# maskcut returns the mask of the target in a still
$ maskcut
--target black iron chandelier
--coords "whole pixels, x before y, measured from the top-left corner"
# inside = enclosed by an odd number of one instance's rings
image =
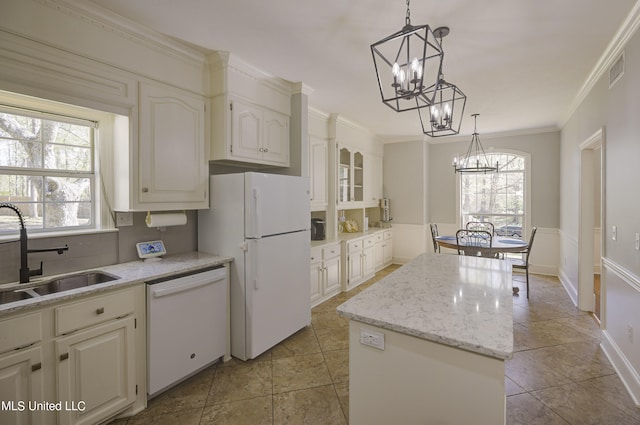
[[[443,53],[440,43],[429,25],[412,26],[410,19],[410,0],[406,0],[407,8],[404,28],[371,45],[371,49],[382,101],[388,106],[398,112],[428,107],[432,105],[436,94],[435,90],[429,90],[432,84],[437,85],[441,72]]]
[[[491,163],[489,161],[480,141],[479,135],[477,131],[477,116],[480,114],[471,114],[474,118],[474,132],[472,136],[472,139],[466,154],[461,158],[456,157],[453,161],[455,172],[462,173],[488,173],[497,172],[499,168],[498,160],[495,162],[495,166]]]
[[[454,135],[459,133],[466,102],[466,95],[455,85],[445,81],[441,66],[437,82],[427,90],[426,98],[431,98],[432,102],[429,108],[429,121],[426,123],[419,108],[418,112],[423,131],[423,133],[431,137],[437,137],[450,135]],[[450,31],[448,27],[439,27],[434,30],[434,34],[440,41],[440,45],[442,48],[442,38],[448,35]]]

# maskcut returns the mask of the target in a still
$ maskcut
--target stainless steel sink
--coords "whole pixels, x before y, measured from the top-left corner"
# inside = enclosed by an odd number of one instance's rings
[[[5,291],[0,292],[0,304],[4,304],[32,298],[32,296],[27,293],[23,291],[17,290],[11,290]]]
[[[99,271],[91,271],[60,277],[35,287],[32,289],[39,295],[44,295],[61,292],[111,281],[119,279],[120,277]]]
[[[51,280],[47,280],[42,283],[35,285],[25,285],[21,284],[0,290],[0,305],[37,297],[89,286],[119,279],[119,277],[111,274],[99,271],[89,271],[58,277]]]

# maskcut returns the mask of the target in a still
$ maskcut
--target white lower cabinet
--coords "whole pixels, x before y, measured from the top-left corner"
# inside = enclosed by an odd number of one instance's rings
[[[44,392],[44,381],[42,367],[42,346],[38,345],[13,351],[0,356],[0,400],[4,403],[12,403],[8,405],[3,405],[0,411],[0,424],[26,425],[31,424],[44,424],[43,412],[29,409],[28,400],[43,400]]]
[[[67,400],[67,408],[60,410],[59,423],[66,424],[88,425],[97,423],[124,409],[135,401],[136,395],[135,375],[131,372],[135,371],[134,328],[134,317],[130,317],[114,320],[56,340],[57,384],[58,394],[61,400]]]
[[[345,264],[343,272],[343,290],[346,291],[353,289],[361,283],[371,278],[378,271],[392,263],[393,255],[393,234],[391,229],[371,230],[367,236],[345,240],[344,245],[343,257]]]
[[[145,298],[144,283],[133,287],[88,296],[48,306],[35,307],[27,314],[14,314],[0,320],[0,401],[14,401],[11,409],[3,407],[0,411],[0,424],[35,424],[40,425],[93,424],[102,423],[125,411],[133,414],[146,408],[145,373],[145,347],[146,343],[145,318]],[[45,401],[50,406],[42,406]]]
[[[340,278],[341,272],[341,257],[340,242],[334,243],[311,248],[311,299],[312,307],[332,297],[341,291],[341,282]]]

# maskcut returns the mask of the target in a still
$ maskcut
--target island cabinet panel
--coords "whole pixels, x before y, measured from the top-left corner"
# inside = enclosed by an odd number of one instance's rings
[[[504,375],[506,363],[502,360],[365,324],[351,320],[349,343],[350,348],[349,371],[349,423],[354,425],[393,424],[401,417],[403,425],[444,424],[504,424],[506,419],[506,405]],[[369,347],[360,342],[362,329],[384,334],[384,350]]]

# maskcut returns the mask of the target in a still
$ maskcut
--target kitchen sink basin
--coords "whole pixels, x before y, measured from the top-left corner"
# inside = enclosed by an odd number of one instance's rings
[[[61,292],[102,283],[112,281],[118,279],[119,277],[107,273],[96,271],[91,271],[60,277],[33,288],[34,292],[40,295],[44,295]]]
[[[4,304],[32,298],[32,297],[29,293],[19,290],[11,290],[9,291],[4,291],[0,292],[0,304]]]

